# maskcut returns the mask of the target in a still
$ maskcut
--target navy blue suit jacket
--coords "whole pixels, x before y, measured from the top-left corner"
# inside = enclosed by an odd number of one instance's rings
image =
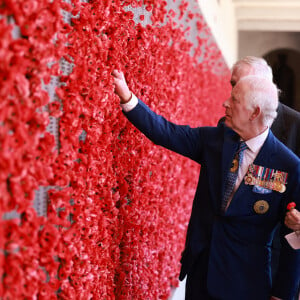
[[[265,142],[255,160],[254,164],[288,173],[288,182],[284,193],[273,191],[268,194],[254,193],[251,185],[245,185],[243,180],[234,196],[225,214],[221,212],[221,202],[224,192],[224,183],[233,159],[239,139],[238,135],[226,126],[190,128],[189,126],[177,125],[152,112],[141,100],[133,110],[125,114],[130,121],[153,142],[187,157],[201,164],[201,170],[188,227],[185,248],[181,261],[182,265],[180,279],[184,278],[190,271],[195,261],[205,253],[209,253],[206,278],[198,284],[206,285],[210,296],[218,299],[239,300],[268,300],[271,294],[286,300],[291,300],[295,296],[300,278],[300,251],[293,250],[288,244],[283,237],[290,230],[282,225],[282,247],[279,265],[275,281],[272,285],[270,262],[271,256],[270,248],[275,227],[279,222],[283,223],[287,203],[294,200],[300,207],[300,160],[270,132]],[[265,200],[269,205],[269,210],[264,214],[258,214],[253,210],[254,203],[259,200]]]

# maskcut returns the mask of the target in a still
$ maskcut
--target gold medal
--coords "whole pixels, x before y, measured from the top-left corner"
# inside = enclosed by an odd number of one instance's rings
[[[284,193],[286,189],[286,186],[283,184],[282,183],[279,191],[280,193]]]
[[[253,180],[253,179],[252,175],[249,174],[245,176],[244,180],[246,185],[252,185],[253,183],[252,184]]]
[[[262,187],[267,188],[268,188],[268,181],[262,181]]]
[[[231,169],[230,167],[230,172],[235,173],[237,171],[238,167],[238,160],[237,159],[233,159]]]
[[[253,205],[254,211],[258,214],[265,214],[269,209],[269,205],[267,201],[263,200],[257,200],[259,201],[255,202],[254,207]]]
[[[273,190],[273,182],[269,181],[267,181],[266,188],[272,190]]]
[[[283,182],[283,174],[281,172],[277,171],[274,173],[274,177],[276,181]]]
[[[282,188],[282,184],[278,181],[274,181],[273,184],[273,188],[276,192],[277,190],[279,193]]]

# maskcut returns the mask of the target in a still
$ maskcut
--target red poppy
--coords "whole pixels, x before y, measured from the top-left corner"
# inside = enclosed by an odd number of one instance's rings
[[[296,203],[294,202],[290,202],[289,204],[288,202],[287,209],[287,210],[291,210],[295,208],[296,207]]]

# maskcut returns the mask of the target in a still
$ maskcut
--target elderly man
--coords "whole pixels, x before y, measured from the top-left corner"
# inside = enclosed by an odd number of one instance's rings
[[[272,133],[299,157],[300,155],[300,113],[281,103],[280,102],[277,110],[278,114],[271,127]],[[264,78],[273,81],[273,74],[271,68],[263,58],[251,56],[246,56],[235,63],[232,69],[232,75],[230,81],[232,88],[242,78],[249,75],[256,75]],[[280,226],[279,226],[275,234],[272,247],[272,273],[275,274],[278,266],[278,260],[279,258],[281,245],[279,236]],[[290,229],[296,230],[298,221],[300,224],[300,218],[297,210],[293,210],[293,212],[287,214],[285,223]],[[224,117],[218,122],[222,122],[226,119]]]
[[[128,119],[153,142],[192,159],[201,164],[201,170],[187,233],[186,243],[182,258],[181,281],[187,274],[186,299],[204,300],[209,299],[252,300],[283,299],[292,300],[296,293],[300,276],[300,252],[292,249],[287,243],[283,242],[279,266],[275,281],[272,285],[270,265],[270,247],[276,225],[280,222],[283,224],[286,205],[288,201],[293,201],[300,205],[297,197],[300,193],[300,159],[276,139],[269,129],[275,117],[278,103],[277,88],[270,80],[256,76],[247,76],[242,78],[235,84],[230,98],[224,102],[226,121],[217,127],[208,127],[192,128],[171,123],[153,112],[140,100],[131,93],[121,72],[113,71],[115,91],[120,98],[123,110]],[[291,231],[283,225],[282,236]]]

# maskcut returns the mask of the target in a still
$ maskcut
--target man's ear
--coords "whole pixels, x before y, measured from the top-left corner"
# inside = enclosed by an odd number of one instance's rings
[[[255,108],[253,112],[250,117],[250,121],[252,121],[258,117],[260,115],[261,111],[260,107],[259,106],[255,107]]]

